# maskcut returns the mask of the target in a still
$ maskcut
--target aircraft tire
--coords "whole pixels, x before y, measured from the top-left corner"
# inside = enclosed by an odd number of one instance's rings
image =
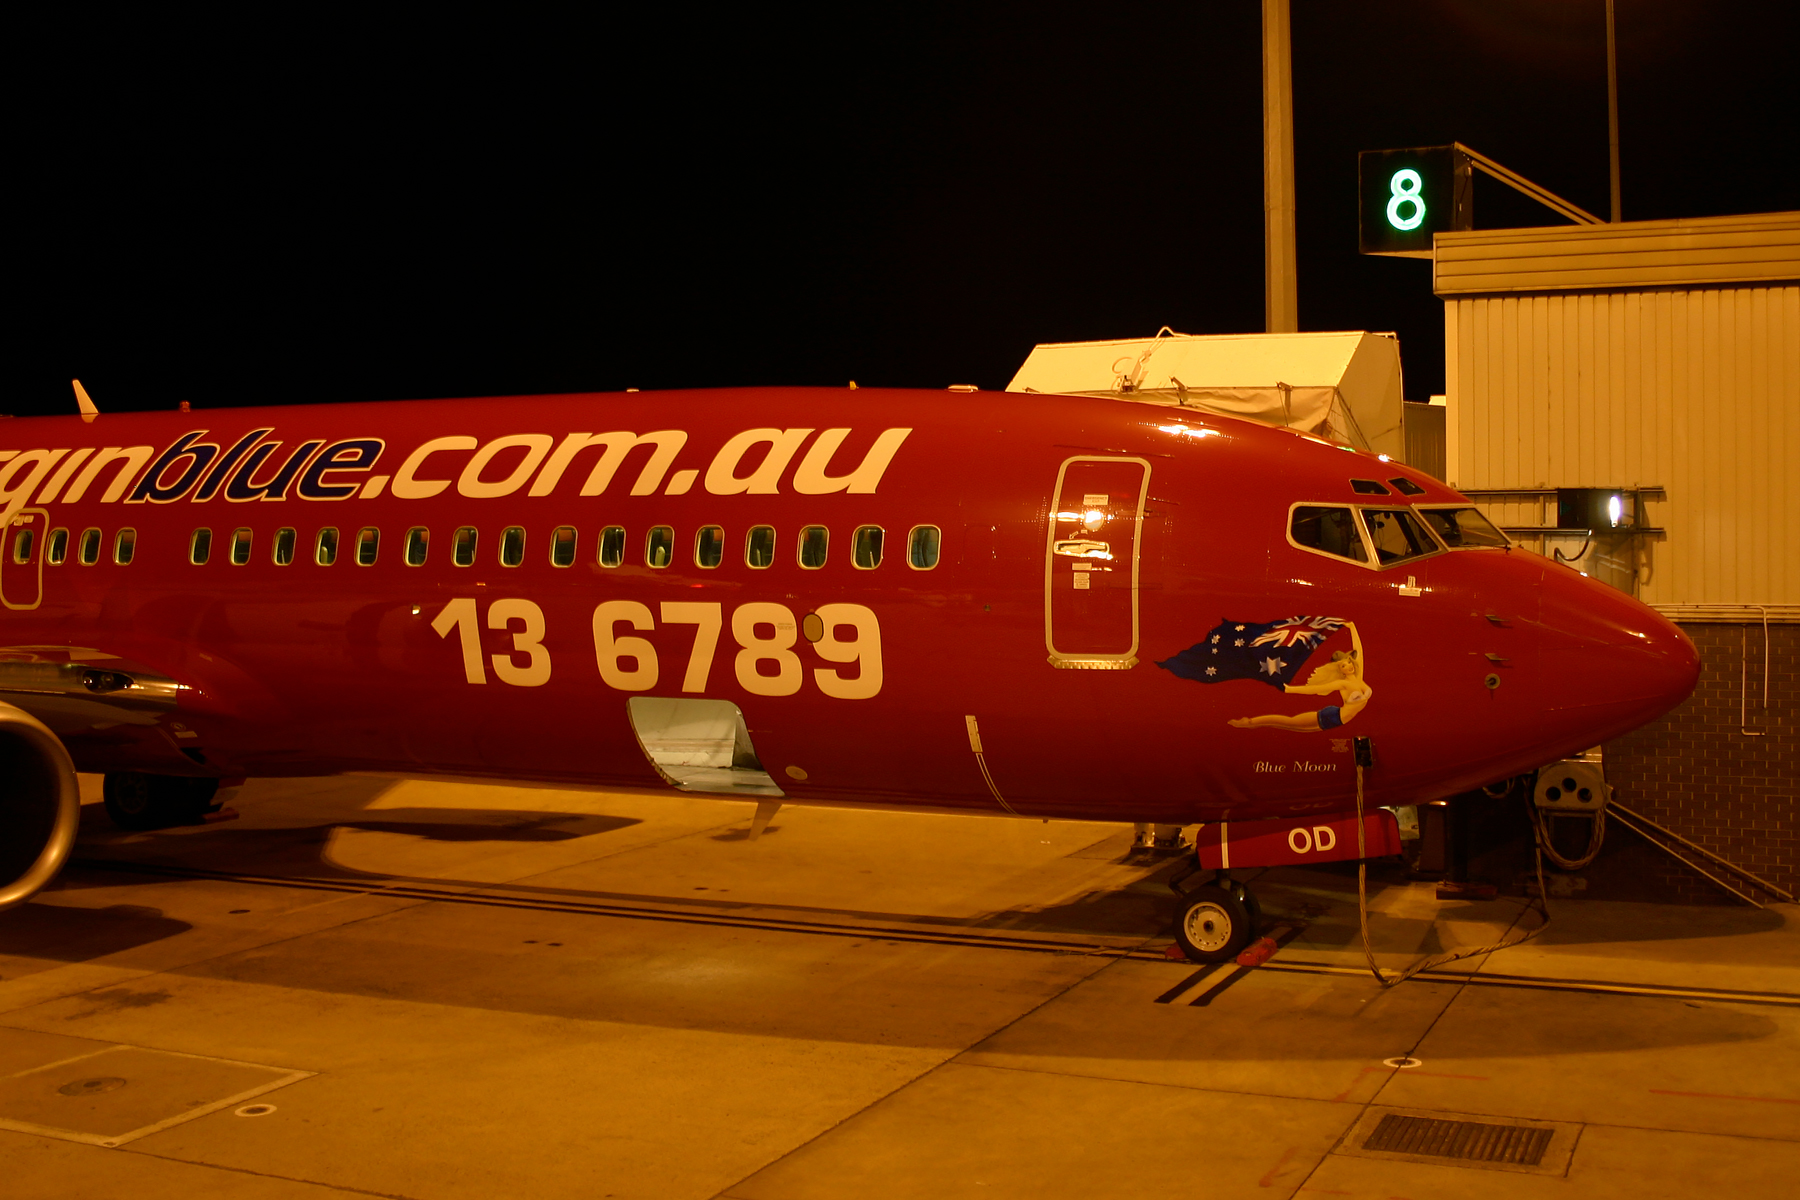
[[[134,772],[113,772],[104,777],[103,802],[110,819],[118,828],[139,831],[200,823],[219,785],[215,779],[152,775]]]
[[[1182,905],[1176,926],[1176,941],[1190,960],[1203,963],[1225,962],[1235,958],[1254,935],[1252,920],[1245,906],[1231,893],[1212,884],[1193,891]]]
[[[1241,884],[1236,887],[1235,894],[1245,908],[1249,921],[1249,935],[1253,940],[1261,931],[1263,923],[1260,904],[1251,890]]]

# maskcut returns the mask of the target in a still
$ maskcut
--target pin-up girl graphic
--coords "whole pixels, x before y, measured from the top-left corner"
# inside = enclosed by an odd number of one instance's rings
[[[1331,662],[1314,670],[1304,685],[1285,685],[1285,693],[1324,696],[1336,694],[1341,697],[1341,704],[1323,706],[1319,711],[1291,715],[1273,714],[1229,720],[1228,725],[1240,728],[1271,727],[1300,732],[1314,732],[1336,728],[1353,720],[1366,706],[1374,691],[1364,678],[1365,660],[1358,632],[1353,622],[1346,622],[1352,641],[1352,650],[1334,652]]]

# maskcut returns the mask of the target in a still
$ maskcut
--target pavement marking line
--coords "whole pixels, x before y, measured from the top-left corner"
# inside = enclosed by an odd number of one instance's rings
[[[769,931],[1084,956],[1169,964],[1164,953],[1140,945],[1126,946],[1018,935],[946,932],[930,929],[864,925],[665,908],[619,901],[584,901],[523,896],[507,885],[434,885],[426,883],[396,883],[379,890],[378,895],[425,901],[703,925],[759,929]],[[1800,993],[1618,983],[1610,981],[1424,970],[1411,978],[1429,983],[1638,996],[1800,1008]],[[172,877],[221,880],[259,886],[370,894],[369,882],[259,875],[113,860],[72,860],[68,866]],[[1367,967],[1302,960],[1271,960],[1252,970],[1318,975],[1367,976]],[[755,905],[739,902],[736,907],[751,909]]]
[[[1367,1075],[1385,1071],[1390,1075],[1397,1073],[1402,1068],[1390,1068],[1379,1065],[1373,1066],[1364,1066],[1357,1074],[1343,1091],[1331,1098],[1331,1103],[1341,1103],[1346,1101],[1351,1094]]]
[[[1800,1105],[1800,1099],[1791,1098],[1705,1093],[1652,1088],[1647,1090],[1652,1094],[1691,1098],[1699,1098],[1729,1100],[1741,1100],[1794,1105]]]
[[[1492,1077],[1464,1074],[1428,1071],[1419,1068],[1393,1067],[1383,1064],[1363,1067],[1349,1088],[1333,1098],[1333,1102],[1341,1102],[1366,1075],[1386,1071],[1391,1075],[1404,1071],[1410,1077],[1428,1077],[1488,1082]]]
[[[1501,973],[1482,972],[1474,975],[1474,980],[1522,986],[1529,986],[1540,983],[1576,984],[1598,988],[1615,988],[1622,989],[1641,988],[1651,991],[1687,990],[1723,997],[1735,997],[1748,999],[1772,997],[1800,1001],[1800,994],[1783,992],[1710,987],[1680,988],[1675,985],[1633,984],[1602,980],[1568,979]],[[1444,977],[1453,977],[1458,973],[1445,971]]]
[[[108,1053],[115,1049],[115,1045],[108,1045],[99,1049],[14,1073],[4,1078],[11,1079],[16,1079],[33,1074],[52,1070],[102,1054]]]
[[[1274,1181],[1276,1177],[1298,1151],[1298,1147],[1290,1147],[1284,1150],[1274,1166],[1259,1179],[1258,1187],[1269,1188],[1275,1186]]]
[[[242,1103],[253,1098],[317,1075],[317,1072],[284,1068],[214,1056],[159,1049],[118,1042],[98,1052],[67,1061],[81,1061],[106,1054],[134,1050],[150,1054],[209,1062],[269,1072],[276,1075],[274,1079],[210,1103],[196,1105],[174,1115],[118,1135],[91,1134],[72,1129],[0,1118],[0,1129],[8,1130],[107,1148],[116,1148],[151,1134]],[[26,1075],[49,1070],[64,1064],[51,1064],[20,1073]]]
[[[1658,998],[1711,1000],[1717,1002],[1800,1008],[1800,994],[1664,985],[1632,984],[1595,980],[1423,971],[1410,978],[1433,983],[1622,995]],[[1367,976],[1367,967],[1291,960],[1285,963],[1268,962],[1258,969],[1301,974]]]
[[[1473,1081],[1491,1081],[1492,1077],[1453,1073],[1435,1072],[1419,1069],[1409,1070],[1409,1077],[1428,1077],[1452,1079],[1459,1079]]]
[[[475,887],[408,883],[396,883],[381,891],[382,896],[437,902],[540,911],[833,936],[1109,958],[1133,958],[1145,961],[1165,961],[1160,954],[1141,947],[1069,941],[1019,935],[940,931],[927,928],[853,924],[717,912],[710,913],[612,901],[584,901],[501,894],[513,890],[501,883],[479,891]],[[259,886],[364,894],[370,891],[367,883],[303,877],[263,876],[196,868],[89,860],[72,865],[172,877],[219,880]],[[748,902],[733,902],[733,908],[748,909],[759,907]]]
[[[389,884],[379,887],[335,896],[329,899],[278,911],[268,915],[272,917],[283,917],[367,896],[382,896],[390,893],[399,884]]]

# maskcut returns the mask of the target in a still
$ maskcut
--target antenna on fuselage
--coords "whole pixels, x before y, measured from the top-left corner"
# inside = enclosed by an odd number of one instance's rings
[[[90,422],[100,413],[98,409],[81,383],[78,379],[73,379],[72,384],[79,410],[84,420]]]

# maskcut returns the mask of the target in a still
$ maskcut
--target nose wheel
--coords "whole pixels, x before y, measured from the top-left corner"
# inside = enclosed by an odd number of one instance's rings
[[[1176,941],[1190,960],[1205,964],[1233,960],[1256,935],[1261,912],[1254,898],[1243,885],[1232,883],[1225,886],[1214,883],[1196,889],[1184,898],[1176,926]]]
[[[1204,870],[1196,861],[1167,881],[1180,899],[1176,927],[1176,941],[1189,960],[1205,963],[1224,962],[1235,958],[1258,934],[1262,923],[1260,906],[1253,893],[1242,883],[1232,879],[1227,871],[1217,872],[1210,883],[1190,891],[1183,887],[1183,882]]]
[[[1234,897],[1245,907],[1249,920],[1249,936],[1253,939],[1262,929],[1262,916],[1260,905],[1255,896],[1244,884],[1233,882],[1230,886]]]

